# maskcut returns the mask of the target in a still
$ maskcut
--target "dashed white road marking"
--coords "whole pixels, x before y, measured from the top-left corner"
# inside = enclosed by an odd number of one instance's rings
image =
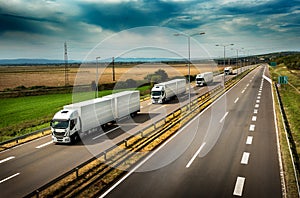
[[[53,143],[52,139],[50,142],[48,142],[36,147],[35,148],[39,149],[49,145]]]
[[[258,96],[261,96],[261,93],[258,93]]]
[[[256,100],[256,103],[260,103],[260,100]]]
[[[244,93],[245,92],[245,88],[244,91],[243,89],[241,93]]]
[[[244,165],[248,164],[250,153],[248,152],[244,152],[241,160],[241,164],[246,164]]]
[[[251,145],[253,140],[253,136],[248,136],[246,142],[247,145]]]
[[[251,124],[249,128],[249,131],[254,131],[255,129],[255,125]]]
[[[223,116],[219,122],[222,123],[228,114],[230,112],[226,112],[224,116]]]
[[[104,133],[93,138],[93,140],[97,139],[111,132],[120,128],[120,126],[117,127],[112,129]]]
[[[2,160],[0,160],[0,164],[15,158],[15,156],[11,156],[9,157],[8,157]]]
[[[192,164],[195,159],[199,154],[203,148],[205,146],[206,142],[204,142],[193,156],[186,166],[186,168],[189,168],[191,164]]]
[[[245,177],[237,177],[237,178],[234,190],[233,195],[238,196],[242,196],[244,185],[245,181]]]
[[[257,99],[261,99],[261,97],[259,96],[257,96]]]
[[[21,173],[17,173],[4,179],[0,181],[0,184],[6,181],[15,177],[19,175]]]
[[[238,98],[240,97],[236,98],[237,99],[233,102],[236,103],[238,103],[236,102],[240,99]]]
[[[257,116],[252,116],[252,121],[256,121],[257,120]]]
[[[258,109],[254,109],[254,112],[252,113],[257,114],[258,113]]]
[[[259,108],[259,104],[255,104],[255,108]]]

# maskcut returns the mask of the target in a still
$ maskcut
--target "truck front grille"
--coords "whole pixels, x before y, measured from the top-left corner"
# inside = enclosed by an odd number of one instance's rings
[[[54,132],[54,136],[57,137],[61,137],[65,136],[65,132]]]

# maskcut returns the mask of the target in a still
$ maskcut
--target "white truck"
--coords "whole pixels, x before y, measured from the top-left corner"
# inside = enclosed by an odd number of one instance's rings
[[[211,72],[203,72],[205,73],[201,73],[196,76],[196,86],[200,86],[209,85],[207,84],[213,82],[213,73]]]
[[[89,132],[97,130],[99,126],[100,127],[110,123],[114,122],[123,117],[131,115],[132,116],[140,111],[140,95],[139,91],[126,91],[114,94],[113,94],[100,98],[93,99],[85,101],[64,106],[63,109],[56,113],[53,118],[50,125],[51,126],[52,136],[53,142],[58,143],[69,143],[77,141],[79,137]]]
[[[163,103],[172,98],[183,94],[186,92],[186,80],[184,79],[175,79],[173,80],[157,84],[155,84],[151,90],[151,99],[153,104],[158,103]]]
[[[231,67],[225,67],[224,69],[224,73],[225,75],[229,75],[233,74],[233,68]]]

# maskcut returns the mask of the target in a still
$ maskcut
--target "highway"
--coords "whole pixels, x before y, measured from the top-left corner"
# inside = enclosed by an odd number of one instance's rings
[[[256,109],[256,121],[251,121],[251,111],[254,117],[254,109],[262,77],[263,67],[259,67],[250,74],[222,98],[218,100],[221,105],[215,104],[187,126],[181,133],[139,168],[140,173],[134,173],[107,195],[114,197],[118,196],[118,192],[128,192],[128,196],[139,197],[143,192],[138,192],[133,189],[149,191],[157,190],[158,196],[172,196],[170,190],[164,191],[164,189],[174,189],[173,193],[180,189],[182,194],[215,196],[224,195],[219,193],[229,192],[233,182],[229,182],[239,177],[244,178],[245,187],[244,194],[249,192],[252,197],[254,192],[265,193],[271,191],[275,194],[280,195],[280,182],[278,166],[278,162],[274,129],[272,117],[273,113],[270,95],[270,86],[266,81],[263,85],[260,102],[260,107]],[[0,153],[0,189],[2,197],[21,197],[66,172],[127,137],[136,131],[152,123],[181,106],[188,103],[187,95],[176,101],[171,101],[167,104],[161,105],[153,105],[148,101],[141,102],[141,112],[137,117],[122,120],[102,131],[90,135],[84,138],[82,142],[75,145],[56,145],[51,142],[51,137],[47,136]],[[192,89],[192,96],[203,93],[222,82],[223,75],[214,78],[215,83],[209,87],[197,88]],[[260,191],[257,186],[248,187],[251,181],[247,175],[257,175],[254,182],[268,183],[271,176],[273,185],[267,186],[259,185]],[[251,138],[253,142],[250,146],[244,143],[250,141],[246,135],[252,122],[256,125]],[[245,151],[249,159],[249,164],[245,165],[236,164],[235,160],[239,161]],[[197,193],[191,190],[199,190],[199,186],[203,186],[203,189],[216,188],[211,195],[203,190]],[[187,169],[185,164],[189,158],[195,158]],[[155,180],[159,175],[163,177],[162,184]],[[137,186],[131,187],[125,191],[120,190],[128,185],[137,185]],[[202,157],[193,157],[194,153],[201,148],[197,155]],[[167,159],[161,165],[161,158]],[[185,131],[193,131],[188,136]],[[175,141],[181,137],[184,141]],[[227,150],[226,155],[220,151]],[[233,76],[225,76],[227,80]],[[143,189],[136,187],[141,184]],[[171,156],[170,160],[164,156]],[[258,129],[264,132],[258,133]],[[150,181],[154,185],[148,185]],[[195,183],[198,187],[194,189]],[[267,159],[269,164],[265,164]],[[254,170],[259,171],[254,174]]]
[[[282,197],[280,172],[272,101],[271,84],[262,77],[265,67],[260,67],[252,72],[207,110],[201,114],[175,136],[126,175],[110,189],[101,196],[109,197],[256,197]],[[194,137],[190,145],[186,148],[188,136]],[[181,152],[185,149],[183,153],[175,159],[171,157]],[[165,165],[160,167],[161,161],[165,161]],[[225,104],[226,108],[222,108]]]

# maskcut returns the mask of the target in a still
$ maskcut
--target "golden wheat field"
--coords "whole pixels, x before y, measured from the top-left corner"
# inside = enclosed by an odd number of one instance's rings
[[[0,90],[10,89],[22,86],[28,87],[37,86],[64,86],[66,82],[70,85],[74,85],[91,84],[92,81],[96,81],[97,70],[95,66],[81,64],[80,67],[72,67],[67,69],[67,79],[65,73],[65,69],[63,65],[59,66],[0,66]],[[127,79],[142,80],[149,74],[153,74],[156,70],[163,69],[167,73],[169,77],[183,76],[188,74],[188,66],[184,64],[169,65],[160,63],[155,64],[151,64],[147,64],[115,65],[115,81],[126,81]],[[98,68],[99,84],[103,84],[113,82],[113,70],[111,66],[101,65]],[[202,72],[209,71],[217,71],[219,68],[213,63],[211,64],[192,64],[190,67],[190,72],[192,76]]]

